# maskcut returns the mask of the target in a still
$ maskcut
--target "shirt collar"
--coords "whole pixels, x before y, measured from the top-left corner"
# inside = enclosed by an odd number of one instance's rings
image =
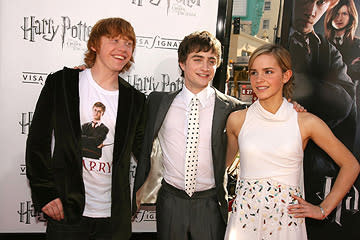
[[[318,44],[321,44],[321,40],[317,34],[316,34],[314,30],[313,29],[310,33],[306,34],[309,38],[310,36],[310,35],[315,37],[316,41],[317,39]],[[290,32],[289,36],[291,36],[296,32],[303,35],[304,34],[298,31],[292,27],[290,28]],[[309,41],[308,39],[307,41]],[[309,42],[308,43],[309,45]]]
[[[187,106],[189,106],[192,98],[195,96],[199,99],[201,106],[204,107],[209,103],[209,99],[214,93],[215,95],[215,90],[209,85],[204,89],[198,93],[197,94],[193,94],[190,90],[187,89],[185,85],[180,93],[183,98],[186,105]]]
[[[342,44],[344,39],[344,34],[340,36],[334,36],[333,42],[336,43],[336,38],[340,38],[339,41],[340,44]]]

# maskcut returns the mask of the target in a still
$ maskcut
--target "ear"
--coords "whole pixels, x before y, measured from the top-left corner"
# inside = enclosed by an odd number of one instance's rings
[[[283,73],[283,77],[282,81],[284,84],[288,82],[292,76],[293,74],[292,70],[287,70],[287,71]]]
[[[182,71],[184,71],[185,65],[185,63],[183,63],[179,62],[180,67]]]
[[[91,46],[90,49],[95,52],[96,52],[96,51],[95,47]]]

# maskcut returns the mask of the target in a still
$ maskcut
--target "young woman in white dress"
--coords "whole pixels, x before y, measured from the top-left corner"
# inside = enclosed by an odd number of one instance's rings
[[[277,239],[292,240],[307,239],[305,224],[305,217],[322,220],[335,208],[351,187],[359,173],[359,163],[351,153],[333,134],[326,124],[319,118],[308,112],[296,112],[291,104],[285,100],[291,96],[293,84],[290,55],[287,50],[277,45],[268,44],[258,48],[251,56],[249,62],[249,75],[252,87],[259,99],[247,109],[234,112],[229,116],[227,123],[228,148],[227,153],[227,164],[230,165],[238,151],[240,155],[239,173],[236,190],[237,195],[232,206],[232,210],[224,239],[235,240]],[[303,152],[310,138],[321,148],[338,164],[340,170],[334,185],[330,192],[320,205],[314,205],[304,200],[303,177],[302,170],[303,162]]]

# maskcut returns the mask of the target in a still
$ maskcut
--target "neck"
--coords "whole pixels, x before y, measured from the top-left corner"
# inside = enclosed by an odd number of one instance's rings
[[[277,112],[283,102],[283,100],[282,95],[279,99],[279,97],[271,99],[269,99],[259,100],[259,102],[263,108],[269,112],[273,113],[274,115]]]
[[[345,33],[345,29],[341,30],[335,31],[335,36],[333,37],[340,37],[344,35]]]
[[[313,30],[313,28],[304,30],[299,30],[295,27],[297,26],[292,25],[292,28],[296,31],[302,34],[306,35],[312,32]]]
[[[185,80],[185,87],[192,93],[196,95],[197,94],[206,88],[208,86],[204,87],[195,87],[190,84],[188,84]]]
[[[91,73],[94,80],[97,84],[103,88],[103,89],[112,91],[113,90],[117,90],[118,88],[118,77],[119,73],[118,72],[104,71],[95,65],[91,68]]]

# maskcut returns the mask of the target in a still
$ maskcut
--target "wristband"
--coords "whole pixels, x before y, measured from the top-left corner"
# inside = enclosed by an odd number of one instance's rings
[[[324,219],[326,217],[324,209],[319,205],[318,206],[320,209],[322,215],[322,219]]]

